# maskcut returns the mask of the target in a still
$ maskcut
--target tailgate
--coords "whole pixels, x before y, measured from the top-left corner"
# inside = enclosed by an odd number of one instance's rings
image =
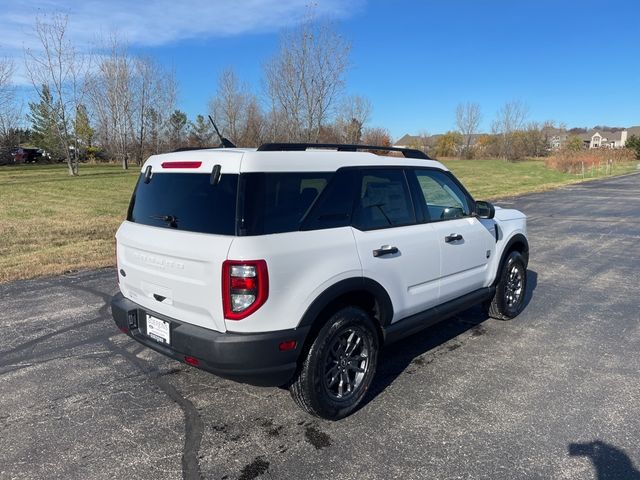
[[[120,275],[120,289],[125,297],[150,310],[178,320],[221,332],[225,332],[221,288],[221,268],[234,237],[230,236],[202,234],[124,222],[116,234],[118,265],[119,269],[125,272],[126,276]]]

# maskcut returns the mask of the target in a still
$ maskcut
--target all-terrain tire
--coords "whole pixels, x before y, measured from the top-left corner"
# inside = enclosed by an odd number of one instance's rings
[[[379,346],[378,333],[371,317],[361,308],[350,306],[340,310],[331,316],[317,334],[295,378],[289,388],[292,398],[302,409],[315,416],[330,420],[338,420],[347,416],[358,407],[368,390],[375,375]],[[346,391],[350,385],[352,391]]]
[[[526,265],[523,257],[518,251],[514,251],[509,254],[504,263],[501,270],[498,274],[498,280],[495,293],[492,299],[485,304],[490,317],[501,320],[509,320],[517,316],[524,309],[527,281],[527,276]]]

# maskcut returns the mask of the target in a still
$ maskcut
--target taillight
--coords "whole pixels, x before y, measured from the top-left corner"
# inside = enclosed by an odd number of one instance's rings
[[[262,260],[246,261],[225,260],[222,267],[222,288],[224,315],[227,320],[240,320],[247,317],[263,305],[268,297],[268,274],[266,261]]]

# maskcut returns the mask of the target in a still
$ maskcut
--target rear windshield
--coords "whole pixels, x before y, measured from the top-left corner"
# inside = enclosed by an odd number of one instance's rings
[[[130,205],[127,219],[132,222],[157,227],[162,227],[194,232],[225,235],[235,235],[236,203],[238,180],[238,174],[222,174],[218,185],[210,185],[211,174],[154,173],[149,183],[145,183],[141,174]]]

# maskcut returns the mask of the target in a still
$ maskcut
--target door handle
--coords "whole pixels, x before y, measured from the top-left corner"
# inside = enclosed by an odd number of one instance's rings
[[[397,247],[386,245],[382,245],[379,249],[373,250],[373,255],[374,257],[378,257],[391,254],[395,254],[399,251]]]
[[[453,233],[445,237],[445,242],[450,243],[456,241],[463,240],[463,236],[461,234],[457,234]]]

